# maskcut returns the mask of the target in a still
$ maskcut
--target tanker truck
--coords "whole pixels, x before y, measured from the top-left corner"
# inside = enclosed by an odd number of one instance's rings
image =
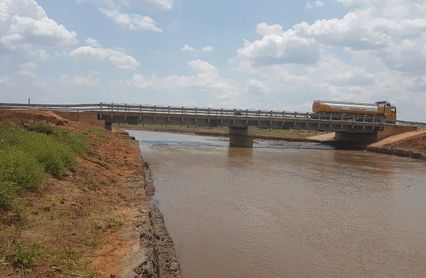
[[[369,120],[373,118],[379,121],[387,121],[391,122],[396,121],[396,117],[397,111],[395,106],[386,101],[379,101],[375,103],[371,104],[363,103],[341,102],[333,101],[321,101],[317,100],[319,101],[314,101],[312,111],[313,109],[313,118],[324,119],[346,119],[353,118],[357,119],[364,118],[364,116],[368,116]]]

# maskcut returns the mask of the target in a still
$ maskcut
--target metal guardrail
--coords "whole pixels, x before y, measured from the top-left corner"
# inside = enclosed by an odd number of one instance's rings
[[[237,109],[224,109],[189,107],[185,107],[141,105],[135,105],[108,103],[82,104],[30,104],[8,103],[0,103],[0,109],[35,109],[71,112],[78,112],[90,111],[102,113],[129,113],[148,114],[171,115],[197,116],[220,117],[232,117],[252,119],[267,119],[271,120],[278,119],[282,119],[303,120],[315,122],[331,122],[351,124],[357,124],[362,123],[376,126],[395,125],[414,126],[422,128],[426,128],[426,123],[401,121],[392,122],[384,121],[381,117],[361,115],[325,114],[306,113],[282,111],[267,110]]]
[[[403,121],[397,121],[396,123],[397,125],[410,126],[414,126],[420,128],[426,128],[426,123],[419,122]]]

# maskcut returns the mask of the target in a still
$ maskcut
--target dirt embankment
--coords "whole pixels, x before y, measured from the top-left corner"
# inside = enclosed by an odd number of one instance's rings
[[[91,145],[89,153],[77,159],[78,165],[77,169],[61,178],[45,177],[41,189],[20,194],[16,200],[16,210],[7,211],[0,208],[0,243],[3,250],[10,250],[13,256],[31,259],[31,263],[24,267],[12,264],[7,256],[0,258],[0,277],[180,277],[180,268],[176,258],[172,242],[166,231],[160,212],[151,202],[147,190],[152,192],[149,175],[141,155],[138,144],[125,134],[113,133],[78,122],[72,122],[64,119],[51,112],[33,111],[0,111],[0,122],[12,120],[21,123],[37,121],[50,123],[68,131],[83,134],[87,137]]]
[[[381,153],[390,154],[415,158],[422,159],[426,160],[426,129],[420,129],[420,130],[408,132],[389,137],[368,146],[367,149],[369,151]]]

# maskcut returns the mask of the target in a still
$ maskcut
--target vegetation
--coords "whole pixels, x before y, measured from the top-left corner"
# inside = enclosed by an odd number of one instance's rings
[[[97,270],[101,266],[92,264],[93,255],[97,256],[95,250],[100,250],[107,231],[118,230],[123,224],[122,214],[115,210],[121,207],[128,208],[128,201],[133,201],[133,197],[125,195],[127,189],[123,187],[111,186],[119,183],[114,180],[122,175],[117,169],[134,171],[137,166],[131,162],[140,160],[136,148],[120,136],[114,136],[101,128],[67,121],[43,112],[23,114],[17,113],[15,118],[4,112],[2,119],[16,119],[0,123],[0,277],[6,276],[13,272],[22,277],[35,277],[56,276],[89,278],[99,276]]]
[[[11,253],[6,256],[6,259],[16,267],[22,268],[26,268],[32,265],[39,256],[40,254],[40,247],[36,245],[29,246],[25,246],[25,245],[21,243],[17,243]]]
[[[23,190],[37,190],[41,183],[45,174],[51,175],[57,178],[63,177],[69,171],[75,171],[77,165],[75,160],[76,156],[86,153],[89,149],[89,145],[83,135],[69,132],[47,123],[30,123],[22,126],[12,122],[0,124],[0,207],[6,208],[10,207],[16,195]]]

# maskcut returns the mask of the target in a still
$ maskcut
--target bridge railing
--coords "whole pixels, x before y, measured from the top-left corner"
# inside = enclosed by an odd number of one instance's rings
[[[222,109],[190,107],[159,106],[132,105],[114,104],[110,104],[100,103],[100,110],[107,112],[131,112],[159,114],[183,114],[188,115],[229,116],[264,117],[273,117],[282,118],[283,116],[305,118],[310,118],[310,113],[289,112],[281,111],[275,111],[253,110],[245,109],[247,110],[235,109]]]
[[[418,122],[402,121],[396,121],[397,126],[398,125],[409,126],[415,126],[419,128],[426,128],[426,123]]]

